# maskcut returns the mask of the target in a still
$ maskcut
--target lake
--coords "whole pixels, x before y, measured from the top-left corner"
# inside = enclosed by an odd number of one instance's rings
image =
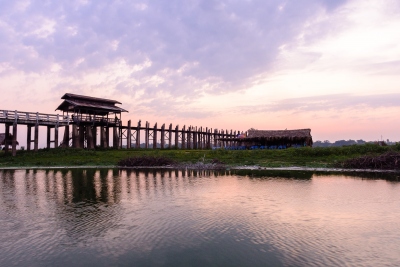
[[[389,177],[383,174],[331,173],[275,171],[230,171],[222,172],[200,171],[162,170],[70,169],[50,170],[0,170],[0,266],[400,266],[400,184],[398,174],[393,174]]]

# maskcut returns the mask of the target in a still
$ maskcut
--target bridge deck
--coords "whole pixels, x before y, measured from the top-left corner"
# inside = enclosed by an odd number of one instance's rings
[[[14,110],[0,110],[0,123],[30,125],[56,126],[66,126],[70,124],[89,124],[98,125],[117,126],[121,124],[120,120],[102,117],[90,116],[85,116],[85,115],[77,117],[71,116],[63,116],[59,114],[46,114],[42,113],[26,112]]]

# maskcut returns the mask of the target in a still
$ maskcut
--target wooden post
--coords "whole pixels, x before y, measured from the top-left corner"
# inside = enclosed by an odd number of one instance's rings
[[[74,124],[72,126],[72,147],[75,148],[79,148],[79,138],[77,126],[78,125]]]
[[[105,128],[104,126],[100,126],[100,147],[102,148],[106,148],[107,146],[106,137]]]
[[[86,132],[87,148],[90,149],[94,149],[95,147],[93,137],[93,130],[91,129],[91,125],[86,125]]]
[[[118,149],[122,149],[123,141],[123,136],[122,132],[123,133],[122,125],[120,122],[117,127],[118,129],[118,136],[119,140],[118,145]]]
[[[113,128],[113,148],[116,148],[117,150],[119,142],[118,132],[118,128],[119,127],[115,126]]]
[[[12,147],[12,156],[16,156],[16,152],[17,140],[17,124],[18,123],[14,122],[13,126],[13,130]]]
[[[34,151],[38,151],[38,147],[39,131],[39,126],[38,121],[35,125],[35,131],[34,129],[35,134],[34,135]]]
[[[32,132],[31,129],[32,131],[32,127],[31,125],[27,125],[27,151],[30,151],[31,149],[31,140],[32,142],[31,137]]]
[[[141,120],[139,120],[138,123],[136,133],[136,148],[140,148],[140,138],[141,124]]]
[[[91,128],[92,132],[92,136],[94,148],[96,148],[97,144],[97,126],[93,125],[92,130]]]
[[[149,124],[146,120],[145,129],[145,149],[148,149],[149,145]]]
[[[197,126],[192,128],[193,129],[192,133],[193,131],[193,137],[191,136],[193,140],[192,139],[192,144],[191,148],[193,149],[197,149]]]
[[[165,147],[165,124],[163,124],[161,128],[161,149],[164,149]]]
[[[5,140],[4,138],[5,151],[6,155],[9,151],[9,144],[10,146],[9,142],[10,130],[10,125],[6,123],[5,126]]]
[[[51,126],[47,126],[47,149],[50,149],[51,137]]]
[[[211,137],[212,129],[209,129],[207,135],[207,148],[210,149],[211,149]]]
[[[157,147],[157,123],[155,123],[153,130],[153,149],[156,149]]]
[[[214,147],[217,147],[217,129],[214,129],[214,141],[213,139],[214,143]]]
[[[105,142],[106,140],[105,145],[105,147],[108,148],[110,147],[110,129],[107,125],[105,128]]]
[[[66,126],[65,127],[64,133],[63,144],[63,148],[65,148],[69,147],[69,137],[70,139],[69,132],[69,125],[68,125]]]
[[[58,148],[59,146],[59,142],[58,144],[59,138],[59,131],[58,131],[59,129],[57,124],[54,129],[54,148]]]
[[[207,126],[204,134],[203,137],[204,138],[203,143],[204,145],[204,149],[208,149],[209,148],[208,145],[208,134],[209,130]]]
[[[178,124],[175,128],[175,148],[178,149],[179,147],[179,126]]]
[[[169,147],[170,150],[172,147],[172,122],[169,126],[168,133]]]
[[[128,121],[127,136],[127,149],[130,149],[131,147],[131,120]]]
[[[79,136],[79,146],[80,148],[84,148],[85,136],[85,127],[82,123],[80,126],[79,124],[79,130],[78,128]]]
[[[191,141],[192,142],[191,138],[192,126],[190,126],[188,127],[187,136],[187,149],[191,149],[192,147]]]
[[[181,148],[184,149],[186,148],[185,139],[186,132],[185,128],[185,124],[182,129],[181,140]]]

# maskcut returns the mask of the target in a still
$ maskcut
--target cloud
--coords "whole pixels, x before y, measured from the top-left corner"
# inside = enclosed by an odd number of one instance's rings
[[[339,112],[354,110],[361,110],[383,108],[400,107],[400,93],[396,94],[388,94],[366,95],[339,94],[333,95],[326,95],[309,97],[299,98],[290,98],[264,105],[250,106],[244,106],[236,108],[236,112],[243,113],[252,113],[275,112],[318,112],[322,111]]]
[[[189,97],[199,96],[203,92],[217,94],[246,88],[256,76],[266,72],[270,69],[280,52],[279,47],[294,42],[305,25],[320,13],[330,13],[347,1],[307,0],[287,2],[279,0],[272,1],[252,0],[254,1],[206,0],[178,1],[126,1],[45,1],[33,0],[23,2],[1,1],[0,22],[0,49],[5,52],[0,55],[0,63],[11,64],[12,68],[29,73],[46,73],[56,63],[60,68],[60,75],[67,78],[82,79],[86,75],[115,64],[123,60],[128,66],[147,65],[143,69],[126,74],[125,80],[109,85],[123,93],[129,93],[144,89],[150,96],[162,91]],[[130,84],[129,79],[138,81],[134,84]],[[321,31],[315,34],[319,36],[325,34]]]

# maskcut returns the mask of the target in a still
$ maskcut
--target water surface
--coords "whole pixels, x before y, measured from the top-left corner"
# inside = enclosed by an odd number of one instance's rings
[[[232,172],[224,173],[183,171],[133,171],[100,169],[72,170],[0,170],[0,266],[219,266],[400,266],[400,182],[382,179],[384,174],[350,176],[346,174],[324,174],[308,172]]]

